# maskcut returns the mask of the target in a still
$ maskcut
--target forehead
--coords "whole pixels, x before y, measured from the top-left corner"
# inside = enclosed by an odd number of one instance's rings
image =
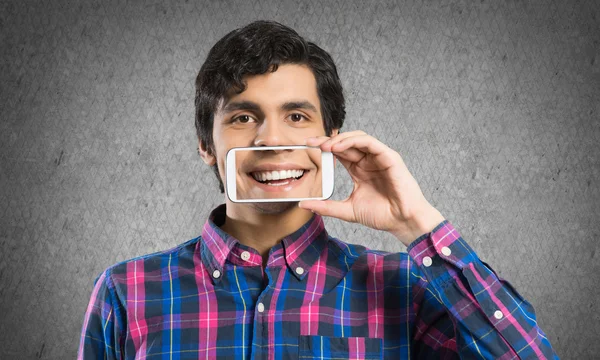
[[[239,101],[252,101],[258,104],[262,107],[277,106],[282,103],[290,101],[308,101],[313,104],[318,110],[320,106],[318,96],[316,79],[311,69],[304,65],[290,64],[285,64],[279,66],[275,72],[268,72],[264,74],[243,77],[247,87],[242,93],[237,93],[230,91],[222,103],[220,109],[226,106],[228,102]]]

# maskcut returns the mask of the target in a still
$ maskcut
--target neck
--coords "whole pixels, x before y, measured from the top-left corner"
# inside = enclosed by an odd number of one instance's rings
[[[314,214],[307,210],[299,208],[296,203],[273,203],[267,204],[253,203],[243,204],[230,202],[227,198],[226,209],[226,217],[225,222],[221,227],[225,232],[234,237],[241,243],[257,250],[263,256],[263,263],[265,265],[270,249],[274,246],[286,236],[291,234],[297,230],[309,220]],[[265,212],[265,207],[271,207],[270,211]],[[276,207],[279,207],[278,211],[272,211]]]

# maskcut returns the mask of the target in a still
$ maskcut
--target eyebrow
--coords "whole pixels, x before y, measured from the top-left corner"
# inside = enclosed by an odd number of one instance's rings
[[[293,101],[291,102],[287,102],[281,105],[281,109],[285,111],[288,111],[298,109],[309,110],[313,112],[317,113],[317,109],[314,105],[307,101]]]
[[[224,112],[230,112],[240,110],[247,110],[260,111],[260,106],[257,104],[253,102],[249,101],[240,101],[238,102],[231,102],[224,106],[223,111]]]
[[[235,101],[231,102],[224,106],[223,111],[226,113],[241,110],[261,111],[261,107],[257,103],[250,101]],[[281,105],[280,109],[284,111],[289,111],[299,109],[308,110],[317,113],[318,111],[314,105],[307,101],[289,101],[291,102],[286,102]]]

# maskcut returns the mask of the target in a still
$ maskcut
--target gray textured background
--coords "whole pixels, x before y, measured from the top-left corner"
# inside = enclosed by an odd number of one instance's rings
[[[0,324],[0,359],[74,358],[84,311],[96,276],[106,267],[121,260],[171,247],[198,235],[209,210],[224,201],[213,175],[197,156],[193,118],[193,81],[211,45],[227,32],[258,18],[282,21],[330,52],[337,62],[347,96],[348,116],[343,130],[363,129],[400,152],[431,202],[453,222],[477,252],[534,304],[540,323],[561,357],[568,359],[593,359],[600,351],[599,261],[600,169],[600,1],[401,1],[366,5],[361,1],[310,2],[230,1],[190,2],[149,2],[99,1],[92,3],[1,1],[0,12]],[[327,219],[330,232],[341,239],[397,252],[405,248],[385,234]],[[335,198],[341,198],[352,189],[348,178],[339,167]]]

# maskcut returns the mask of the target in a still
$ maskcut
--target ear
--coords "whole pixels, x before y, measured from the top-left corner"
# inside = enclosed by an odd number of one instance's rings
[[[202,141],[199,141],[199,148],[198,146],[200,156],[207,165],[212,166],[216,164],[216,157],[213,155],[211,150],[206,148]]]

